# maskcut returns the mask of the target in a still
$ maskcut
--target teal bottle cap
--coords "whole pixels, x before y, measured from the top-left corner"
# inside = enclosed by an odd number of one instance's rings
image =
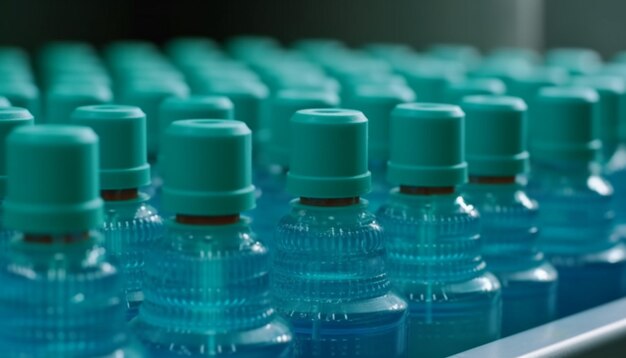
[[[193,119],[174,122],[166,129],[162,152],[162,162],[164,183],[163,190],[163,206],[167,211],[178,214],[201,216],[216,216],[236,214],[254,208],[254,187],[251,181],[251,153],[252,147],[251,132],[243,122],[231,120]]]
[[[6,97],[10,101],[12,106],[27,108],[36,119],[39,114],[40,102],[39,91],[36,85],[30,82],[23,82],[0,82],[0,96]]]
[[[595,160],[598,152],[602,146],[595,130],[598,117],[598,105],[599,97],[596,91],[590,88],[572,87],[548,87],[540,90],[532,106],[529,107],[529,146],[532,157],[538,160],[567,160],[590,161]]]
[[[327,199],[357,197],[369,192],[371,184],[371,175],[368,170],[367,139],[367,118],[360,111],[344,109],[305,109],[295,113],[291,119],[292,135],[292,148],[290,162],[290,168],[287,179],[287,189],[293,195],[302,197]]]
[[[427,52],[429,56],[432,56],[439,59],[461,63],[468,68],[476,66],[481,61],[481,54],[475,47],[467,45],[457,44],[435,44],[430,47]]]
[[[112,92],[108,86],[88,84],[66,83],[54,86],[47,91],[45,108],[46,114],[46,123],[55,124],[70,124],[72,112],[77,108],[83,106],[103,104],[111,102],[113,98]]]
[[[33,125],[34,119],[32,115],[28,110],[23,108],[7,106],[0,108],[0,198],[4,198],[6,194],[7,177],[6,160],[6,140],[9,134],[15,129],[21,126],[26,126]]]
[[[218,81],[213,82],[197,93],[207,95],[218,95],[227,97],[234,103],[234,116],[236,120],[244,122],[255,134],[259,129],[259,122],[261,102],[267,98],[269,92],[267,88],[263,83],[256,81],[234,81],[230,82]]]
[[[2,96],[0,96],[0,107],[11,107],[11,103],[10,102],[6,97]]]
[[[571,74],[588,74],[597,70],[602,65],[602,60],[599,54],[595,51],[591,49],[579,48],[556,48],[547,51],[545,61],[547,66],[553,66],[562,68],[566,70]]]
[[[446,187],[459,185],[465,183],[467,179],[467,164],[464,159],[464,113],[458,106],[442,104],[422,103],[399,104],[392,112],[390,126],[390,156],[388,164],[387,177],[390,182],[396,185],[401,185],[421,187]]]
[[[233,119],[234,115],[234,106],[232,101],[226,96],[193,95],[188,97],[171,97],[163,101],[160,106],[159,115],[161,135],[164,135],[165,130],[173,121],[188,119]]]
[[[526,140],[527,133],[526,114],[527,106],[523,100],[515,97],[484,95],[464,97],[461,103],[462,109],[466,116],[465,148],[469,174],[473,176],[512,176],[526,172],[529,158]]]
[[[147,80],[149,81],[142,81],[134,82],[120,89],[117,100],[122,104],[140,107],[146,115],[147,124],[148,154],[152,157],[156,156],[158,150],[160,133],[159,132],[159,109],[162,102],[169,97],[186,97],[189,93],[189,89],[185,83],[177,80],[159,81]]]
[[[39,125],[37,126],[23,126],[13,131],[7,138],[7,171],[8,175],[6,199],[4,205],[6,227],[28,233],[39,234],[59,234],[77,232],[100,228],[103,218],[103,202],[100,197],[97,172],[98,168],[98,138],[90,128],[60,125]]]
[[[90,127],[99,136],[100,150],[100,190],[112,190],[133,189],[150,184],[150,167],[147,162],[146,145],[146,117],[139,107],[119,105],[96,105],[77,108],[72,115],[73,124]]]
[[[268,103],[266,109],[266,113],[270,130],[270,140],[268,144],[268,152],[269,158],[272,163],[284,166],[288,166],[290,162],[290,155],[292,151],[292,136],[290,120],[296,112],[303,109],[316,108],[331,108],[339,106],[339,97],[333,92],[294,89],[280,90],[275,95],[268,99]]]
[[[503,81],[495,78],[469,78],[463,80],[450,83],[446,89],[446,103],[456,104],[460,104],[464,97],[472,95],[502,95],[506,92],[506,87]]]
[[[568,81],[568,75],[567,71],[561,68],[541,67],[536,67],[529,71],[524,73],[519,73],[512,77],[508,83],[507,90],[507,95],[509,95],[522,98],[529,106],[533,100],[534,100],[539,90],[544,87],[551,87],[563,85]]]
[[[622,111],[621,106],[625,104],[624,99],[626,93],[626,89],[624,79],[615,76],[595,75],[576,77],[572,79],[572,85],[592,88],[598,92],[599,97],[598,112],[599,110],[598,131],[599,138],[605,146],[611,143],[615,143],[619,141],[619,127],[620,117],[625,115],[626,106]]]
[[[437,60],[432,60],[421,60],[409,67],[400,70],[407,80],[408,84],[415,93],[417,97],[420,101],[431,102],[445,102],[445,91],[449,84],[453,82],[458,81],[463,78],[463,69],[453,63]]]
[[[413,91],[406,86],[395,85],[391,86],[369,85],[362,85],[353,89],[352,93],[346,96],[342,105],[347,108],[355,109],[363,112],[368,119],[368,137],[369,159],[387,161],[389,153],[389,123],[392,110],[399,104],[415,101],[415,95]]]

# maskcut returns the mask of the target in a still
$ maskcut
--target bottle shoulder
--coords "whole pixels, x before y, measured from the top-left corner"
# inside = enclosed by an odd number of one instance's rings
[[[525,188],[519,185],[488,185],[468,184],[463,189],[463,193],[464,197],[468,203],[476,208],[482,216],[487,213],[496,213],[500,215],[505,215],[509,214],[514,215],[533,215],[539,210],[539,204],[526,192]]]
[[[404,279],[396,280],[394,284],[407,298],[409,302],[429,300],[436,301],[447,301],[460,299],[464,297],[474,297],[500,295],[501,291],[501,284],[499,279],[493,274],[484,270],[480,275],[468,279],[458,280],[431,280],[426,278],[416,279]]]
[[[389,201],[385,204],[381,206],[377,212],[377,217],[381,222],[387,231],[394,225],[408,225],[410,226],[421,225],[456,226],[461,225],[468,225],[469,230],[478,229],[479,213],[474,206],[468,203],[463,196],[458,194],[450,195],[428,196],[418,196],[401,194],[396,191],[391,193]]]
[[[543,194],[548,193],[552,196],[557,197],[578,197],[591,199],[596,198],[600,199],[612,197],[614,190],[608,179],[595,170],[590,173],[582,173],[572,174],[565,172],[552,171],[548,172],[542,171],[536,171],[530,173],[528,184],[528,191],[537,198],[541,198]]]
[[[113,201],[107,201],[104,206],[105,226],[114,223],[127,223],[135,221],[148,222],[160,225],[163,225],[163,219],[156,209],[149,204],[148,203],[146,198],[141,199],[115,202]]]
[[[280,220],[278,227],[278,232],[293,231],[308,236],[325,236],[330,235],[337,236],[354,234],[356,232],[360,232],[367,231],[376,233],[381,231],[375,215],[366,209],[366,204],[362,204],[345,207],[318,207],[302,205],[294,201],[292,204],[292,210]]]

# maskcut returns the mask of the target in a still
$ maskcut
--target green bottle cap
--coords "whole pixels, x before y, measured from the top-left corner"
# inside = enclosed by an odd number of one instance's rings
[[[464,112],[457,106],[453,105],[424,103],[410,103],[396,106],[391,115],[390,130],[390,158],[388,164],[387,178],[392,184],[422,187],[444,187],[460,185],[467,181],[467,165],[464,159]]]
[[[620,116],[624,115],[620,109],[622,105],[626,91],[624,80],[618,77],[613,76],[595,75],[576,77],[572,79],[572,85],[592,88],[598,92],[599,98],[599,112],[598,135],[604,146],[619,142],[619,129]]]
[[[151,81],[142,81],[134,82],[120,89],[118,101],[122,104],[140,107],[146,115],[147,125],[148,153],[151,157],[155,157],[158,151],[159,133],[159,109],[162,102],[169,97],[186,97],[190,91],[185,83],[176,80],[168,81]]]
[[[462,100],[465,96],[476,95],[500,95],[504,94],[506,87],[503,81],[493,78],[470,78],[450,83],[446,89],[446,103],[456,104],[460,104]]]
[[[420,101],[431,102],[445,102],[445,91],[450,83],[460,80],[463,76],[463,69],[453,63],[430,59],[428,60],[420,60],[412,67],[400,70],[406,79],[408,84],[415,93],[417,97]]]
[[[464,97],[461,106],[466,116],[466,132],[465,136],[466,152],[469,174],[475,176],[512,176],[523,173],[527,170],[529,156],[526,143],[526,105],[522,99],[514,97],[484,95]]]
[[[530,107],[532,102],[535,98],[540,88],[547,87],[552,87],[565,84],[568,79],[568,74],[563,68],[537,67],[528,72],[517,74],[510,79],[507,88],[507,94],[513,96],[522,98]]]
[[[162,161],[164,182],[163,191],[163,207],[170,213],[200,216],[216,216],[236,214],[254,208],[254,187],[251,181],[251,132],[243,122],[231,120],[193,119],[174,122],[166,129],[161,157]]]
[[[457,44],[435,44],[430,47],[427,52],[429,56],[431,56],[443,60],[451,61],[460,63],[469,68],[476,66],[481,61],[481,54],[475,47],[467,45]]]
[[[174,121],[188,119],[233,119],[234,113],[234,106],[232,102],[228,97],[222,96],[196,95],[183,98],[179,97],[171,97],[162,102],[159,113],[160,124],[160,128],[162,132]]]
[[[492,50],[489,54],[486,60],[489,61],[507,62],[512,61],[518,63],[524,63],[528,64],[533,65],[540,63],[541,57],[539,53],[534,50],[526,48],[518,47],[500,47]]]
[[[599,54],[594,50],[582,48],[556,48],[547,51],[545,61],[548,66],[560,67],[566,70],[571,74],[588,74],[597,70],[602,65],[602,60]]]
[[[367,146],[367,119],[361,111],[342,109],[305,109],[295,113],[291,119],[292,135],[292,148],[287,183],[287,190],[295,196],[314,198],[346,198],[360,196],[369,192],[371,184],[371,175],[368,169]]]
[[[61,125],[39,125],[37,126],[23,126],[13,131],[7,138],[7,171],[8,175],[6,199],[4,205],[6,227],[28,233],[39,234],[57,234],[77,232],[100,228],[103,218],[103,202],[98,191],[98,138],[90,128]]]
[[[11,103],[10,102],[6,97],[0,96],[0,107],[11,107]]]
[[[217,81],[199,91],[200,94],[209,95],[218,95],[227,97],[234,103],[234,116],[236,120],[246,123],[249,128],[255,133],[259,130],[259,120],[261,103],[268,97],[268,90],[266,86],[260,82],[255,81],[227,82]]]
[[[339,97],[333,92],[316,91],[292,89],[278,91],[273,97],[269,98],[266,109],[266,113],[271,133],[268,145],[268,152],[269,158],[272,163],[284,166],[288,166],[290,162],[290,155],[292,151],[292,142],[290,121],[293,115],[299,110],[313,108],[331,108],[339,106]]]
[[[536,160],[566,160],[589,161],[595,160],[602,144],[594,130],[598,119],[598,105],[599,97],[596,91],[589,88],[561,87],[548,87],[540,90],[532,106],[529,107],[529,146],[532,157]]]
[[[100,190],[112,190],[133,189],[150,184],[150,167],[147,162],[146,145],[146,117],[139,107],[119,105],[96,105],[77,108],[71,116],[74,124],[92,128],[99,138],[100,148]]]
[[[16,128],[20,126],[26,126],[33,125],[34,119],[31,113],[27,109],[7,106],[0,108],[0,198],[4,198],[6,194],[7,177],[6,160],[6,140],[9,134]]]
[[[395,85],[391,86],[367,85],[362,85],[355,88],[344,100],[342,105],[347,108],[355,109],[363,112],[368,119],[368,136],[369,160],[387,160],[389,152],[389,123],[392,110],[399,104],[415,101],[415,95],[413,91],[406,86]]]
[[[10,101],[13,106],[25,108],[35,117],[36,121],[40,121],[36,118],[39,115],[40,103],[39,91],[36,85],[30,82],[23,82],[0,82],[0,96],[6,97]]]
[[[55,124],[70,124],[72,112],[79,107],[91,105],[105,104],[111,102],[113,97],[110,87],[99,85],[69,83],[65,83],[54,86],[47,92],[45,108],[46,114],[46,123]]]

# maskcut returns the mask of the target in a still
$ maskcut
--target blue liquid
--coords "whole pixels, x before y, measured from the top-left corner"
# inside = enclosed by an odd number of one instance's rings
[[[537,229],[538,204],[527,196],[522,185],[518,184],[468,184],[464,189],[466,199],[479,210],[481,221],[481,240],[483,244],[483,256],[487,264],[487,269],[499,279],[502,285],[503,316],[502,329],[503,337],[549,322],[556,317],[557,270],[543,258],[543,254],[537,249]]]
[[[104,239],[104,245],[111,260],[124,274],[127,311],[127,320],[131,319],[137,315],[139,306],[143,300],[144,253],[159,239],[163,231],[163,221],[154,208],[146,204],[147,196],[141,195],[140,199],[123,201],[105,201],[105,219],[103,229]]]
[[[557,269],[559,275],[557,311],[560,318],[616,299],[626,294],[626,247],[613,235],[612,188],[603,178],[596,174],[597,170],[586,163],[565,163],[560,164],[554,163],[534,163],[533,171],[529,183],[529,191],[539,202],[541,208],[539,216],[541,231],[539,243],[541,249]]]
[[[443,195],[404,195],[393,189],[389,202],[380,208],[377,216],[385,231],[387,248],[387,259],[389,271],[394,286],[408,298],[410,312],[408,322],[409,357],[444,357],[498,339],[501,332],[501,295],[500,284],[494,276],[486,271],[484,262],[481,256],[481,244],[479,238],[479,214],[457,194]]]
[[[626,145],[622,144],[621,143],[605,165],[604,170],[606,177],[611,184],[614,190],[614,196],[613,205],[615,216],[615,233],[619,236],[622,241],[626,241]]]
[[[286,190],[286,168],[279,166],[271,166],[266,168],[259,168],[255,182],[259,191],[256,208],[250,212],[253,221],[253,225],[260,241],[273,251],[273,239],[276,228],[284,213],[284,203],[289,201],[292,197]]]
[[[386,178],[386,162],[382,161],[370,161],[369,165],[369,169],[372,175],[372,181],[371,192],[365,196],[369,203],[370,210],[374,212],[388,200],[389,194],[391,187]]]
[[[233,357],[290,357],[292,352],[292,334],[284,321],[276,316],[270,297],[268,270],[269,261],[267,250],[263,245],[253,240],[247,219],[242,219],[238,223],[225,225],[184,225],[169,220],[166,224],[166,232],[162,240],[157,243],[146,258],[146,269],[144,290],[145,298],[138,317],[131,321],[131,326],[153,357],[203,357],[215,355]]]
[[[340,207],[305,206],[294,200],[291,213],[281,219],[275,239],[273,290],[279,312],[292,324],[295,333],[296,357],[330,357],[337,356],[360,357],[402,357],[406,352],[406,302],[390,290],[390,283],[385,272],[383,234],[373,215],[366,210],[366,203]]]
[[[67,242],[68,236],[51,237],[49,242],[39,243],[25,242],[20,235],[11,244],[8,254],[3,256],[0,262],[0,345],[3,357],[144,357],[143,350],[125,329],[125,305],[122,297],[123,282],[115,267],[107,262],[98,235],[87,236],[76,235],[69,238],[74,242]]]

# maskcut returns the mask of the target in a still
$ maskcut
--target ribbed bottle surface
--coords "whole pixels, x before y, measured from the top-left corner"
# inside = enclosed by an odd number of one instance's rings
[[[489,271],[496,275],[502,286],[503,315],[502,334],[506,336],[546,323],[554,319],[556,315],[557,272],[555,268],[544,259],[544,255],[538,250],[537,241],[539,230],[537,225],[538,205],[536,201],[530,199],[521,184],[469,184],[464,189],[465,199],[479,210],[481,221],[481,239],[483,247],[482,252]]]
[[[122,297],[123,281],[116,268],[105,260],[105,254],[96,235],[88,237],[78,234],[70,237],[66,236],[51,237],[49,242],[26,242],[19,236],[12,242],[7,254],[2,257],[0,264],[0,345],[4,357],[144,357],[143,350],[131,337],[125,327],[125,305]]]
[[[291,323],[295,333],[297,357],[328,357],[339,356],[362,357],[398,357],[406,354],[406,302],[390,290],[390,285],[386,272],[384,260],[385,251],[382,231],[373,214],[368,212],[364,203],[341,207],[326,207],[306,206],[294,201],[292,211],[282,218],[276,232],[273,274],[273,292],[279,312]]]
[[[253,238],[246,218],[235,224],[206,226],[198,225],[185,225],[168,221],[163,239],[158,241],[146,256],[144,291],[145,298],[138,317],[131,322],[131,326],[152,355],[156,357],[195,357],[218,356],[241,357],[290,357],[292,352],[292,336],[286,323],[276,316],[269,293],[268,262],[267,249]]]
[[[127,311],[127,320],[131,319],[137,315],[139,306],[143,300],[143,291],[142,293],[145,260],[144,256],[146,251],[159,239],[163,232],[163,221],[154,208],[146,204],[146,197],[135,200],[121,201],[105,201],[105,219],[103,228],[104,244],[108,255],[116,266],[122,271],[124,275]]]
[[[626,293],[626,248],[613,234],[612,187],[602,177],[595,174],[595,169],[590,171],[586,163],[577,164],[557,163],[535,163],[529,183],[529,193],[540,202],[539,224],[541,228],[539,247],[556,268],[559,274],[557,314],[561,317],[593,307],[621,297]]]
[[[389,202],[378,210],[377,216],[385,231],[387,248],[387,261],[393,285],[409,299],[408,337],[410,357],[444,357],[500,338],[501,322],[501,294],[499,281],[485,270],[485,264],[481,256],[481,244],[479,238],[479,217],[477,211],[457,195],[405,195],[393,190]]]
[[[604,172],[614,190],[614,196],[613,207],[615,215],[615,232],[622,241],[626,242],[626,145],[621,144],[613,154],[604,167]]]

